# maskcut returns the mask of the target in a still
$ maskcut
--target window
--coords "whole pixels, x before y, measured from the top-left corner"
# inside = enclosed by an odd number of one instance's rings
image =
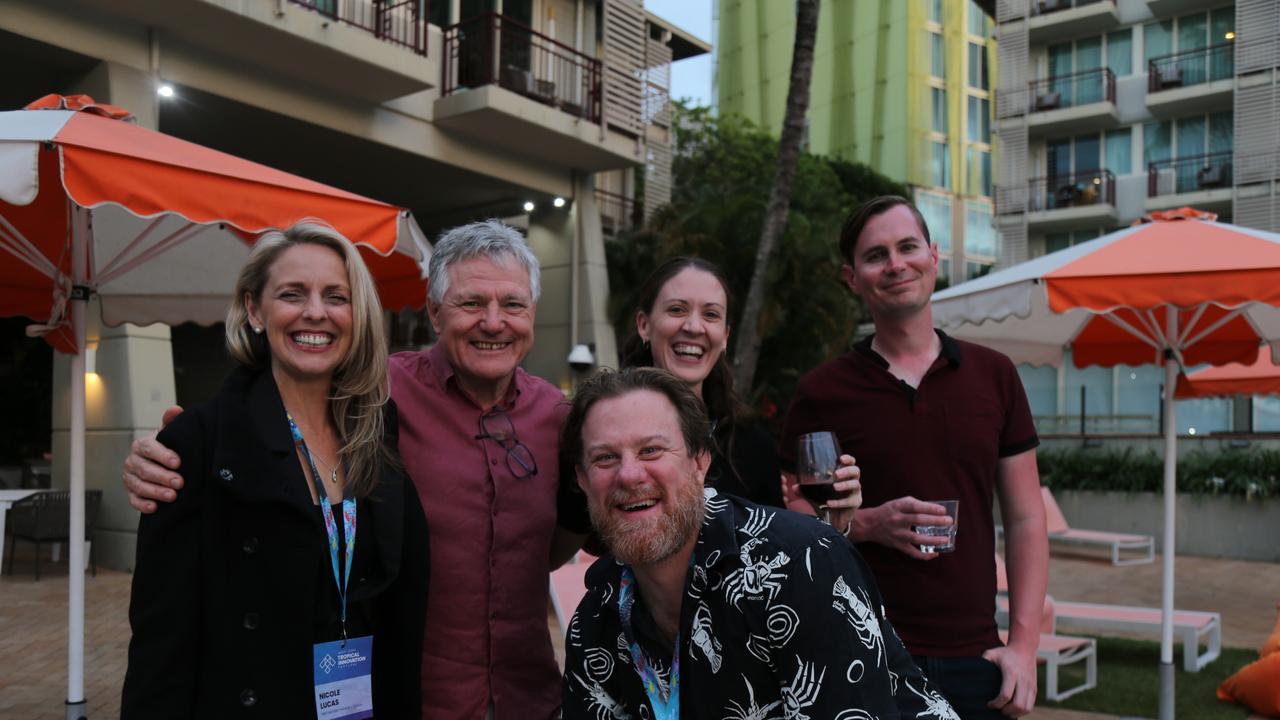
[[[950,174],[948,144],[944,142],[932,142],[931,182],[936,187],[948,187]]]
[[[973,96],[967,97],[968,109],[967,140],[990,145],[991,140],[990,125],[990,100]]]
[[[1046,235],[1045,242],[1046,253],[1052,253],[1095,239],[1101,235],[1102,231],[1098,229],[1089,229],[1072,232],[1066,232],[1050,233]]]
[[[976,3],[970,0],[968,4],[968,33],[975,36],[988,37],[989,33],[988,28],[988,19],[986,15]]]
[[[970,87],[982,90],[989,90],[988,60],[986,45],[969,42],[968,47],[968,78]]]
[[[991,270],[994,264],[980,262],[966,261],[966,280],[970,280],[987,275]]]
[[[946,67],[945,46],[944,38],[941,34],[929,32],[931,52],[931,75],[936,78],[945,79],[946,75],[945,71]]]
[[[1148,165],[1181,158],[1190,158],[1206,154],[1230,152],[1233,147],[1233,112],[1228,111],[1207,115],[1187,117],[1145,124],[1144,129],[1144,163]]]
[[[1132,44],[1132,31],[1129,27],[1125,29],[1107,34],[1106,39],[1106,49],[1107,67],[1118,77],[1130,75],[1133,71]]]
[[[992,224],[992,211],[991,206],[985,203],[967,202],[966,207],[965,240],[965,256],[980,256],[993,258],[998,255],[996,232]]]
[[[1144,60],[1157,59],[1175,54],[1180,57],[1159,63],[1162,73],[1179,72],[1181,84],[1186,85],[1230,78],[1234,73],[1234,51],[1230,47],[1213,50],[1207,49],[1234,42],[1235,7],[1228,6],[1207,12],[1201,12],[1163,21],[1150,23],[1144,26]]]
[[[986,149],[970,144],[967,149],[967,182],[965,190],[967,194],[984,197],[992,196],[991,181],[991,153]]]
[[[929,21],[941,24],[943,19],[943,15],[942,0],[925,0],[927,8],[927,16]]]
[[[931,88],[932,110],[932,122],[931,127],[934,132],[946,134],[948,130],[947,114],[946,89],[935,87]]]
[[[932,242],[937,246],[940,254],[949,254],[952,250],[951,223],[951,197],[930,192],[918,192],[916,198],[917,206],[929,230]]]
[[[1132,170],[1132,128],[1125,128],[1119,130],[1109,131],[1104,134],[1105,155],[1104,166],[1118,176],[1130,174]]]

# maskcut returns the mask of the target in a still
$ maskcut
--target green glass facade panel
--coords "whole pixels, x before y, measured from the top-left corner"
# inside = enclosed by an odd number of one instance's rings
[[[932,242],[936,245],[941,253],[950,254],[952,250],[951,216],[952,212],[951,198],[945,195],[929,192],[917,193],[916,204],[929,229]]]
[[[1209,115],[1208,153],[1215,153],[1229,152],[1233,149],[1234,139],[1234,112],[1227,111]]]
[[[1146,24],[1144,28],[1144,62],[1173,53],[1173,31],[1174,21],[1170,19]]]
[[[1153,163],[1170,159],[1172,155],[1172,121],[1167,120],[1145,124],[1143,133],[1144,147],[1144,165],[1148,166]]]
[[[1210,11],[1209,45],[1214,46],[1234,41],[1235,7],[1226,7]],[[1209,61],[1210,80],[1219,80],[1231,78],[1234,74],[1234,47],[1212,52]]]
[[[1116,176],[1131,174],[1132,170],[1132,128],[1124,128],[1123,129],[1106,132],[1104,137],[1105,153],[1104,168],[1111,171]]]
[[[996,233],[992,223],[992,210],[990,205],[985,203],[966,202],[965,243],[965,252],[967,256],[974,255],[995,258],[998,254]]]

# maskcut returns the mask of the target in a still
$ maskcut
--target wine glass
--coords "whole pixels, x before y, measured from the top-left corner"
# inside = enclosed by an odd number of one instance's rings
[[[830,524],[830,512],[826,502],[841,496],[832,488],[836,481],[835,472],[839,465],[840,449],[833,433],[826,431],[804,434],[798,438],[797,462],[797,474],[800,490],[814,505],[821,520]]]

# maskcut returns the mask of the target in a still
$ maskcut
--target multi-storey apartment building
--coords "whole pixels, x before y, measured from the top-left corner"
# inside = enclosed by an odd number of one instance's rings
[[[997,0],[996,13],[1000,76],[996,93],[996,223],[1002,238],[1002,263],[1011,264],[1060,250],[1130,223],[1149,212],[1185,206],[1218,212],[1220,219],[1266,230],[1280,230],[1280,4],[1273,0],[1005,0]],[[1045,419],[1044,430],[1073,430],[1082,415],[1090,430],[1150,432],[1157,421],[1159,373],[1152,368],[1075,368],[1023,370],[1035,414]],[[1194,434],[1226,430],[1280,430],[1280,408],[1273,399],[1197,401],[1179,409],[1180,431]]]
[[[615,339],[606,313],[608,288],[596,175],[649,166],[655,180],[646,186],[660,204],[667,111],[665,73],[672,59],[703,52],[708,48],[646,11],[637,0],[0,0],[0,61],[12,71],[0,74],[0,107],[14,110],[47,93],[88,93],[97,100],[127,107],[145,126],[411,209],[429,236],[460,222],[497,216],[522,225],[543,268],[535,347],[526,369],[567,388],[572,372],[566,357],[576,344],[592,345],[597,363],[616,365]],[[106,491],[96,545],[100,563],[130,566],[136,516],[128,511],[119,482],[119,465],[135,435],[155,426],[166,406],[203,400],[215,390],[225,367],[218,328],[91,327],[102,391],[89,400],[89,485]],[[63,475],[69,416],[64,391],[54,388],[53,436],[54,482]],[[420,318],[400,318],[394,328],[398,348],[427,341]],[[53,376],[66,377],[66,358],[57,355]]]
[[[866,164],[896,180],[910,184],[942,254],[942,274],[953,284],[987,272],[999,257],[997,238],[992,226],[992,99],[997,56],[990,17],[972,0],[915,0],[885,3],[877,0],[832,0],[821,5],[808,119],[808,150]],[[718,0],[717,84],[718,112],[741,114],[777,134],[780,130],[788,87],[795,22],[793,3],[764,0]]]

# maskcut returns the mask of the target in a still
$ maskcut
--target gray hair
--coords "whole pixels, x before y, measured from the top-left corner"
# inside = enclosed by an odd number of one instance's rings
[[[433,249],[429,264],[428,292],[430,301],[440,303],[449,288],[449,268],[455,263],[483,256],[494,262],[505,266],[509,259],[514,259],[528,272],[531,297],[536,304],[540,294],[539,262],[519,230],[495,219],[466,224],[450,229],[443,234]]]

